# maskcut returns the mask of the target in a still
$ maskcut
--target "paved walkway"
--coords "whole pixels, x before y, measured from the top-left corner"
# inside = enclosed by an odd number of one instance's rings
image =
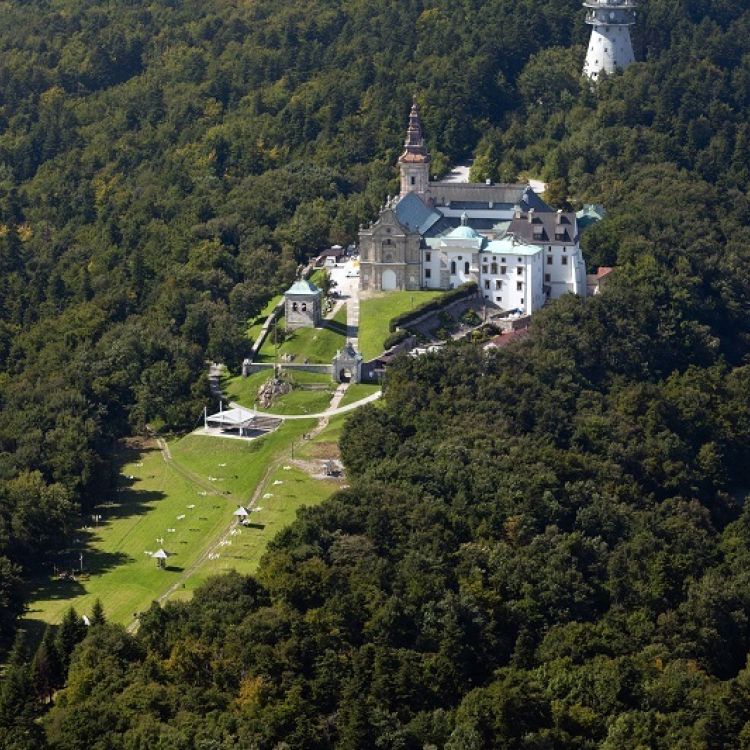
[[[346,276],[358,267],[350,260],[345,264],[329,269],[330,278],[336,283],[336,288],[347,305],[347,339],[357,348],[358,342],[359,304],[359,284],[360,280],[358,276]]]

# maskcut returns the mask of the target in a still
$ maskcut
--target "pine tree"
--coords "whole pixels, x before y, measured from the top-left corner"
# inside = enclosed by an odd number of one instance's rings
[[[26,664],[28,654],[26,640],[26,633],[22,630],[17,630],[17,631],[6,661],[7,666],[16,666],[20,667]]]
[[[31,672],[34,688],[39,699],[45,701],[50,701],[55,689],[63,685],[63,673],[53,628],[49,625],[45,631],[43,639],[34,656],[31,667]]]
[[[100,599],[97,598],[94,603],[92,608],[90,622],[92,626],[97,625],[102,625],[106,623],[106,619],[103,606],[102,605]]]
[[[75,647],[86,636],[86,626],[73,608],[70,608],[66,613],[57,631],[55,641],[64,677],[67,673],[72,653]]]
[[[36,720],[39,708],[34,691],[29,668],[21,665],[9,665],[0,684],[0,746],[5,750],[42,750],[47,746],[43,732]]]

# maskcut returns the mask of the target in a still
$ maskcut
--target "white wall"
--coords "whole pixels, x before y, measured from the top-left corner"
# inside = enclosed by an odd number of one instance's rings
[[[433,289],[437,289],[441,288],[440,281],[441,276],[440,271],[440,252],[436,250],[421,249],[422,261],[422,279],[421,283],[424,288]],[[429,269],[429,275],[427,272]]]
[[[483,296],[505,310],[520,308],[529,313],[536,311],[544,304],[542,281],[542,251],[532,254],[516,255],[508,254],[504,256],[496,253],[481,253],[480,258],[480,270],[479,287]],[[520,281],[521,289],[517,288]]]
[[[603,70],[609,74],[613,73],[617,68],[625,68],[635,60],[628,25],[606,26],[593,26],[583,70],[584,75],[594,79],[598,77],[599,72]]]

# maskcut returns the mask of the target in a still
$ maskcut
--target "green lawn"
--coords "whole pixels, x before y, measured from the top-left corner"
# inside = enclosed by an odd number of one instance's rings
[[[256,506],[260,509],[249,516],[253,526],[236,528],[225,535],[223,540],[231,543],[217,548],[218,557],[205,562],[197,573],[186,582],[185,588],[175,592],[175,598],[187,598],[195,587],[208,577],[234,570],[242,574],[249,574],[255,572],[269,541],[282,529],[293,521],[299,508],[320,503],[340,487],[341,481],[317,479],[294,467],[291,463],[281,463],[269,474],[263,487]]]
[[[379,385],[363,384],[355,384],[350,384],[339,406],[345,406],[360,400],[381,389]]]
[[[39,630],[39,622],[58,622],[71,604],[81,613],[88,612],[96,597],[101,599],[110,620],[125,624],[173,585],[190,590],[208,574],[203,568],[212,561],[204,560],[195,569],[191,569],[217,542],[230,524],[237,505],[246,503],[270,466],[289,455],[292,441],[297,441],[315,425],[313,421],[299,420],[283,424],[276,432],[253,442],[189,435],[169,445],[173,459],[166,462],[158,450],[123,451],[121,488],[111,497],[104,499],[95,512],[104,516],[99,527],[79,532],[80,545],[69,556],[68,564],[78,565],[79,550],[83,549],[84,563],[91,575],[87,580],[57,581],[49,577],[35,582],[26,618],[30,630]],[[268,533],[259,537],[252,550],[252,558],[255,565],[271,535],[294,516],[291,506],[268,526]],[[144,553],[160,546],[173,554],[165,571],[157,569],[154,561]],[[306,496],[309,502],[318,502],[324,494],[316,485]]]
[[[359,334],[359,348],[366,360],[370,360],[383,352],[383,343],[389,334],[389,323],[392,318],[438,296],[442,295],[444,291],[397,291],[381,293],[361,300],[360,305]]]
[[[312,414],[324,411],[328,408],[334,387],[330,375],[297,371],[285,371],[284,375],[294,384],[295,388],[292,392],[277,398],[273,405],[264,410],[271,413],[286,414]],[[271,370],[258,372],[245,378],[238,376],[224,380],[222,386],[229,399],[251,408],[256,402],[259,387],[272,375]],[[307,390],[298,387],[306,385],[327,386],[324,390]]]
[[[337,351],[343,347],[346,342],[346,308],[344,304],[331,320],[323,320],[321,328],[300,328],[289,333],[287,339],[278,346],[278,356],[280,362],[283,355],[294,355],[294,363],[302,363],[306,360],[311,363],[320,363],[329,364]],[[273,335],[269,334],[260,350],[258,361],[271,362],[275,360],[275,345],[273,341]],[[279,322],[280,327],[285,326],[283,317]]]
[[[319,268],[314,271],[309,278],[312,283],[319,287],[321,287],[328,273],[327,269]]]
[[[240,375],[224,378],[222,379],[221,386],[223,393],[228,400],[237,402],[251,409],[256,401],[259,388],[272,376],[272,369],[268,369],[252,374],[245,378]]]
[[[343,414],[330,418],[327,426],[317,435],[312,440],[302,443],[294,454],[304,458],[320,459],[327,458],[339,457],[339,449],[338,445],[344,425],[349,414]]]
[[[303,414],[317,414],[326,411],[329,406],[333,391],[333,387],[325,390],[300,390],[296,389],[275,399],[268,411],[274,414],[292,414],[296,415]]]

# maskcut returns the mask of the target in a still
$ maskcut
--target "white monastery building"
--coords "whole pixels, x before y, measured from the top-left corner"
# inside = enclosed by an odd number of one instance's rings
[[[584,0],[586,11],[586,23],[593,26],[583,70],[583,75],[595,81],[603,70],[609,75],[619,69],[624,69],[634,61],[634,56],[629,27],[635,23],[636,6],[633,0]]]
[[[411,109],[404,151],[398,161],[401,177],[400,196],[389,198],[376,221],[359,232],[360,264],[360,285],[363,290],[385,290],[450,289],[473,280],[486,300],[504,310],[516,310],[530,315],[548,301],[567,293],[586,295],[586,270],[580,247],[576,214],[552,210],[527,184],[454,183],[429,180],[430,157],[424,142],[417,103]]]

